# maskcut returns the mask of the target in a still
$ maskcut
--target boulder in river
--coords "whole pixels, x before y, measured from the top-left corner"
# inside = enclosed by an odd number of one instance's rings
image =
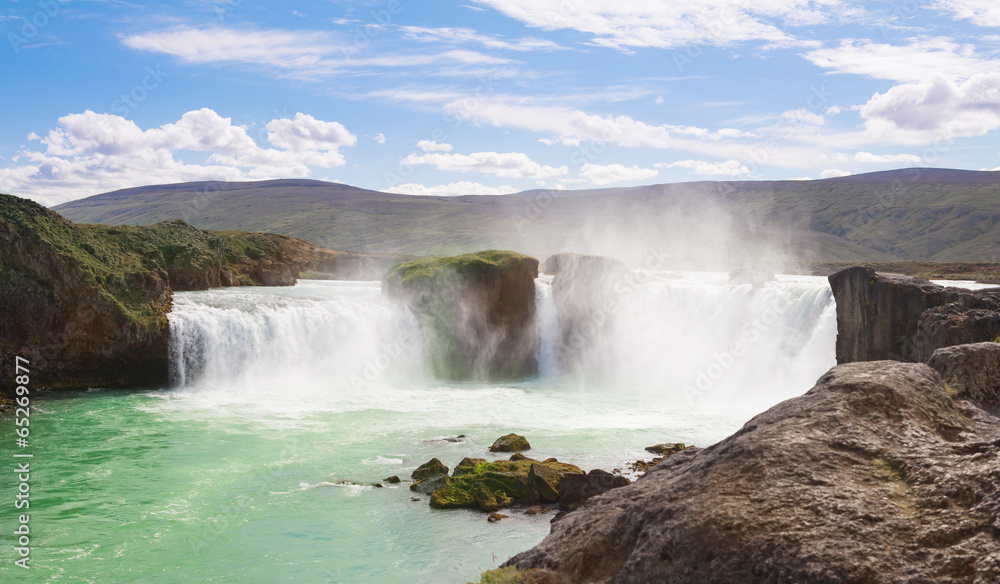
[[[415,481],[419,481],[434,475],[442,474],[446,474],[450,471],[438,458],[432,458],[431,460],[421,465],[411,473],[411,478]]]
[[[534,325],[535,305],[535,279],[538,273],[538,260],[518,253],[506,251],[484,251],[452,257],[423,258],[396,264],[383,279],[383,293],[405,303],[418,319],[428,347],[430,361],[436,375],[444,379],[461,380],[477,379],[488,380],[519,378],[537,372],[535,353],[538,341]]]
[[[492,452],[516,452],[529,450],[531,448],[529,443],[525,437],[517,434],[511,433],[497,439],[489,449]]]
[[[519,502],[533,504],[543,500],[549,501],[557,498],[561,481],[571,474],[583,474],[582,470],[573,465],[552,460],[542,462],[526,458],[516,461],[506,460],[488,461],[467,458],[460,463],[445,484],[433,491],[430,503],[432,507],[441,509],[460,508],[477,508],[484,511],[495,511]]]

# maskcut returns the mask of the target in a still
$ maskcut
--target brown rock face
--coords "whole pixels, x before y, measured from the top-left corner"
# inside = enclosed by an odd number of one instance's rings
[[[888,359],[924,363],[939,347],[993,340],[1000,334],[1000,290],[972,291],[943,287],[920,278],[879,274],[870,268],[856,267],[836,273],[829,278],[837,305],[837,363]]]
[[[235,285],[293,285],[300,270],[318,267],[331,268],[347,254],[321,249],[301,240],[279,235],[234,232],[216,233],[201,231],[179,220],[145,227],[78,225],[31,201],[0,194],[0,355],[19,355],[29,360],[33,387],[53,389],[98,387],[111,388],[161,386],[168,382],[168,313],[173,291]]]
[[[754,418],[736,434],[707,449],[675,453],[635,483],[594,497],[553,525],[551,534],[539,545],[510,559],[507,564],[534,571],[535,580],[549,584],[589,583],[756,584],[764,582],[825,584],[866,583],[988,584],[1000,581],[1000,421],[971,402],[949,397],[938,374],[926,365],[883,361],[842,365],[831,370],[804,396],[787,401]]]
[[[927,364],[941,375],[950,391],[958,397],[974,401],[995,415],[1000,415],[1000,343],[988,342],[953,346],[940,349],[934,352]]]
[[[537,373],[535,353],[538,341],[534,326],[535,310],[535,279],[538,273],[538,260],[513,252],[486,251],[473,254],[442,258],[424,258],[401,263],[393,267],[383,279],[383,293],[406,303],[420,323],[428,349],[428,356],[436,375],[444,379],[463,380],[473,379],[488,380],[517,378]]]
[[[88,255],[101,253],[70,222],[37,204],[12,197],[0,196],[0,353],[12,363],[14,354],[30,360],[32,388],[141,387],[166,383],[168,371],[167,355],[168,329],[166,316],[170,301],[167,273],[162,270],[137,270],[114,274],[91,271],[86,262],[93,259],[73,253],[78,250]],[[134,303],[124,306],[114,293],[127,291]]]
[[[572,371],[582,364],[593,363],[595,354],[606,354],[614,349],[607,343],[619,304],[634,293],[635,275],[624,263],[608,257],[564,253],[551,256],[545,261],[543,272],[555,275],[552,284],[552,293],[558,316],[558,323],[561,337],[560,350],[560,360],[565,370]],[[589,374],[601,374],[588,367]]]

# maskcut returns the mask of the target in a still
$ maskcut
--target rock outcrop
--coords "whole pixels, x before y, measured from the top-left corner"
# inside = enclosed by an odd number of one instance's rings
[[[940,286],[927,280],[906,276],[879,274],[870,268],[854,267],[829,276],[837,306],[837,363],[888,359],[913,362],[926,362],[937,349],[953,345],[995,340],[1000,333],[1000,290],[971,291]]]
[[[173,291],[203,289],[213,286],[293,284],[300,270],[328,266],[341,255],[286,236],[232,232],[212,233],[198,230],[179,220],[145,227],[77,225],[34,202],[7,195],[0,195],[0,355],[20,355],[30,361],[34,389],[103,387],[108,388],[160,386],[168,382],[167,316]]]
[[[807,395],[787,401],[754,418],[734,435],[706,449],[690,449],[673,454],[632,485],[597,495],[553,524],[552,532],[535,548],[513,557],[507,564],[539,583],[555,584],[668,582],[672,584],[754,584],[762,582],[984,584],[1000,582],[1000,421],[972,401],[950,398],[939,375],[927,365],[882,361],[839,365],[823,376]]]
[[[612,489],[628,486],[632,482],[625,477],[594,469],[585,475],[580,474],[568,475],[563,479],[557,501],[561,509],[568,510],[575,509],[592,497],[606,492]]]
[[[453,380],[488,380],[517,378],[537,373],[535,351],[538,341],[534,326],[535,306],[535,279],[538,273],[538,260],[527,256],[507,251],[486,251],[444,258],[424,258],[401,263],[393,267],[383,279],[383,292],[392,298],[405,302],[418,319],[425,338],[429,359],[437,377]]]
[[[987,342],[954,346],[938,349],[928,361],[928,365],[937,371],[942,377],[950,393],[959,398],[973,400],[995,415],[1000,415],[1000,342]]]
[[[466,458],[456,466],[452,476],[432,492],[430,507],[441,509],[471,508],[492,512],[519,503],[557,502],[560,497],[560,485],[570,475],[583,474],[582,470],[574,465],[560,462],[553,458],[539,461],[515,454],[510,460],[498,460],[491,462],[481,459]]]
[[[490,452],[516,452],[530,450],[530,444],[524,436],[511,433],[497,439],[490,447]]]
[[[561,337],[559,358],[564,371],[574,371],[582,364],[592,364],[600,361],[593,358],[595,354],[606,354],[612,349],[607,343],[614,325],[614,317],[622,302],[635,293],[635,274],[622,262],[608,257],[564,253],[548,257],[543,267],[545,274],[554,274],[552,285],[553,301],[556,307],[559,328]],[[599,373],[588,367],[588,373],[594,375]]]

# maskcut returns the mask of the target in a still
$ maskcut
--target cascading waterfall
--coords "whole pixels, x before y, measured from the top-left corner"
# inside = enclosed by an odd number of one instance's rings
[[[618,298],[600,324],[592,328],[585,360],[568,363],[565,351],[559,352],[560,336],[549,276],[537,280],[540,339],[539,361],[544,375],[556,370],[576,384],[619,393],[638,394],[683,405],[759,411],[779,401],[803,393],[828,369],[835,365],[836,307],[826,278],[786,276],[758,288],[729,285],[727,274],[642,272],[641,283]]]
[[[735,407],[757,411],[781,400],[804,392],[833,364],[836,330],[835,307],[828,284],[823,278],[787,277],[758,288],[729,285],[725,274],[643,272],[642,284],[620,299],[593,338],[594,347],[586,361],[571,366],[565,362],[551,275],[536,279],[536,319],[539,377],[530,384],[568,384],[699,407]],[[378,282],[305,282],[293,288],[269,289],[245,288],[178,294],[170,316],[172,373],[176,385],[188,387],[208,386],[272,391],[276,388],[310,388],[321,393],[340,388],[376,385],[440,385],[427,374],[417,322],[409,312],[382,297]]]
[[[539,367],[539,374],[544,379],[551,378],[559,372],[558,358],[558,346],[560,334],[558,328],[557,311],[552,294],[552,276],[543,275],[536,278],[536,321],[535,325],[539,343],[536,356]]]
[[[169,317],[171,330],[170,351],[171,373],[174,384],[180,386],[204,385],[249,388],[359,386],[390,383],[421,368],[421,347],[416,322],[408,311],[383,299],[377,282],[329,282],[309,281],[292,288],[245,288],[178,294]]]

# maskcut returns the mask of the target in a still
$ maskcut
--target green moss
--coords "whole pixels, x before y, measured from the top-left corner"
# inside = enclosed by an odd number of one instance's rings
[[[444,277],[455,276],[461,277],[481,274],[513,262],[534,261],[529,256],[509,251],[488,250],[479,252],[449,257],[426,257],[399,263],[392,267],[384,278],[384,282],[389,290],[399,290],[406,289]]]
[[[430,507],[438,509],[477,508],[476,498],[467,486],[460,486],[452,484],[448,484],[435,490],[432,494],[430,501]]]
[[[458,508],[477,508],[484,511],[495,511],[509,506],[517,501],[532,503],[539,501],[541,497],[531,471],[533,464],[549,470],[549,485],[543,488],[555,490],[562,475],[569,473],[584,473],[579,467],[552,459],[542,462],[527,458],[515,461],[503,460],[488,462],[481,459],[470,459],[466,458],[457,466],[447,485],[434,491],[431,498],[431,506],[439,509]]]
[[[512,566],[510,567],[491,570],[482,574],[478,583],[468,583],[471,584],[531,584],[533,580],[530,571],[521,570]]]

